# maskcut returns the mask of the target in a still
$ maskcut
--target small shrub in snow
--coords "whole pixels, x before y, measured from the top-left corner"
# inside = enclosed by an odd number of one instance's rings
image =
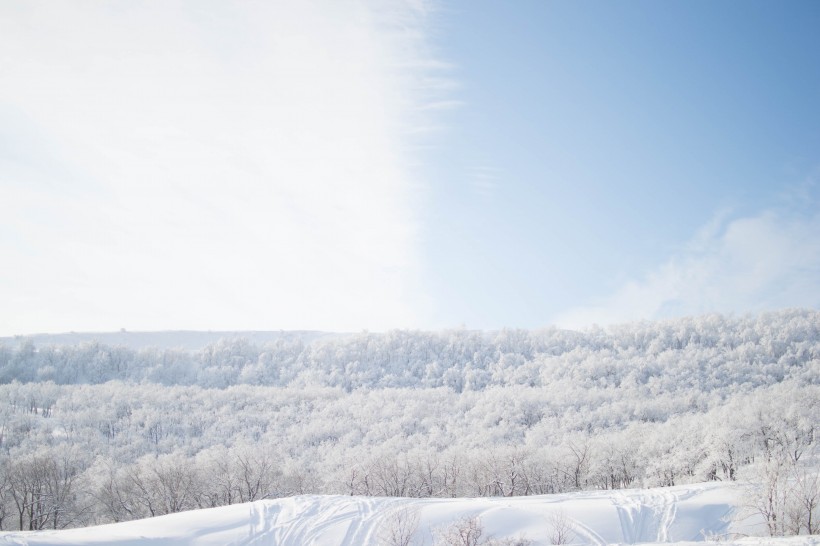
[[[405,507],[396,510],[387,517],[379,532],[378,538],[380,546],[409,546],[414,543],[413,539],[417,532],[419,521],[419,514],[417,510],[409,507]]]
[[[497,539],[484,535],[484,529],[479,517],[464,517],[445,529],[440,531],[434,543],[437,546],[530,546],[532,541],[522,536],[514,538]]]
[[[485,543],[481,541],[484,531],[479,517],[463,517],[447,528],[439,532],[435,542],[436,546],[477,546]]]
[[[573,541],[575,537],[575,533],[573,531],[573,525],[571,519],[562,511],[556,511],[550,519],[551,529],[550,540],[552,545],[559,545],[566,544]]]

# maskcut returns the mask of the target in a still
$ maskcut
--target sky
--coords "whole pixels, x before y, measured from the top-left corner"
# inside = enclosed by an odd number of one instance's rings
[[[8,0],[0,5],[0,335],[112,330],[270,330],[381,331],[397,328],[573,328],[710,313],[742,314],[791,307],[820,308],[820,4],[814,1],[634,2],[280,0],[276,2],[145,1],[47,2]]]

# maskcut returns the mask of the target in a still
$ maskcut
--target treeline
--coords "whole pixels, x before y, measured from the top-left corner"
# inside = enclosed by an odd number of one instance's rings
[[[669,321],[650,322],[578,332],[552,328],[538,331],[508,330],[493,333],[458,330],[435,332],[401,331],[343,336],[306,343],[297,335],[259,346],[242,339],[223,340],[200,351],[134,349],[90,343],[73,346],[37,346],[29,340],[13,346],[0,346],[0,383],[53,382],[60,385],[97,384],[113,381],[222,388],[239,385],[339,387],[349,392],[361,388],[449,388],[457,392],[497,386],[524,385],[533,387],[552,386],[562,381],[594,388],[643,385],[653,389],[676,388],[678,383],[693,382],[705,393],[736,383],[740,374],[752,387],[772,384],[805,372],[804,363],[820,358],[820,311],[792,310],[737,318],[714,315]],[[803,380],[818,380],[816,375]]]
[[[776,534],[810,531],[818,523],[817,426],[820,421],[820,352],[817,312],[791,311],[740,319],[714,317],[638,325],[583,333],[510,331],[490,335],[458,331],[435,334],[399,332],[351,337],[300,347],[289,364],[260,356],[274,354],[238,341],[217,344],[200,353],[125,351],[149,370],[175,363],[152,361],[168,354],[211,364],[198,366],[196,374],[231,361],[227,355],[253,349],[235,360],[241,376],[247,368],[270,368],[269,377],[293,377],[283,386],[241,384],[219,388],[158,383],[134,375],[100,384],[13,381],[0,386],[0,529],[55,528],[123,520],[272,497],[310,493],[400,496],[506,496],[669,485],[710,480],[735,480],[753,476],[761,488],[749,503]],[[367,373],[355,381],[380,385],[377,362],[382,359],[384,376],[406,378],[407,386],[355,388],[329,373],[354,356]],[[24,346],[6,350],[6,364],[27,353],[33,362],[47,354],[111,354],[119,350],[98,346],[47,348]],[[432,363],[455,384],[425,388],[423,373]],[[425,353],[419,348],[439,343],[450,352]],[[580,340],[574,348],[557,342],[565,336]],[[403,373],[401,362],[421,362],[434,358]],[[136,371],[140,366],[128,364],[118,369]]]
[[[780,533],[807,525],[818,525],[817,503],[801,510],[804,499],[818,498],[816,425],[820,416],[820,387],[787,383],[737,396],[705,412],[690,411],[647,422],[622,413],[620,426],[578,428],[549,415],[520,419],[514,401],[531,404],[550,395],[547,390],[518,388],[469,393],[389,389],[356,394],[326,389],[310,392],[262,387],[239,387],[220,392],[197,388],[112,385],[51,387],[59,402],[47,413],[35,405],[19,404],[4,414],[4,454],[0,459],[0,523],[3,529],[39,529],[119,521],[245,501],[309,493],[426,497],[510,496],[654,486],[754,477],[762,488],[755,502],[770,499],[773,524]],[[12,385],[0,389],[0,395],[18,401],[38,396],[34,385]],[[794,475],[808,483],[806,496],[792,499]]]

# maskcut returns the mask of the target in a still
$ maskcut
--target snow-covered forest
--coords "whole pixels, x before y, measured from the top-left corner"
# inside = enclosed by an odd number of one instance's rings
[[[304,341],[297,335],[259,346],[242,339],[224,340],[198,351],[129,348],[92,343],[70,346],[40,346],[25,340],[0,348],[0,530],[73,527],[300,494],[331,494],[418,497],[519,496],[584,490],[668,486],[709,481],[750,481],[749,509],[764,518],[772,535],[817,533],[820,528],[817,429],[820,418],[820,311],[791,310],[737,318],[715,315],[576,332],[562,330],[478,332],[470,331],[365,333]]]

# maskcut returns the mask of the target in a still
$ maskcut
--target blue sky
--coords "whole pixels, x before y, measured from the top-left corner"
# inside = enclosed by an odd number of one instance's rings
[[[820,8],[816,2],[515,2],[281,0],[275,3],[145,2],[5,2],[0,8],[0,235],[2,248],[0,334],[127,329],[312,329],[350,331],[402,328],[582,326],[714,312],[741,313],[795,306],[820,307],[820,37]]]
[[[534,326],[561,319],[589,307],[580,323],[708,312],[747,312],[772,306],[818,305],[817,218],[817,180],[820,145],[820,39],[817,35],[820,7],[812,2],[517,2],[514,10],[489,2],[445,4],[435,37],[443,55],[451,61],[462,107],[448,114],[448,126],[433,169],[435,205],[429,241],[439,297],[456,303],[442,311],[448,320],[489,327],[504,324]],[[774,272],[747,292],[724,299],[683,293],[696,291],[696,279],[688,290],[672,290],[652,307],[611,301],[625,286],[644,283],[672,260],[694,261],[692,245],[706,226],[717,225],[709,243],[717,244],[733,222],[752,219],[775,213],[779,223],[801,218],[813,257],[798,267],[811,270]],[[734,285],[745,273],[736,268],[716,268],[708,282],[711,290]],[[790,282],[799,282],[805,291],[764,300]]]

